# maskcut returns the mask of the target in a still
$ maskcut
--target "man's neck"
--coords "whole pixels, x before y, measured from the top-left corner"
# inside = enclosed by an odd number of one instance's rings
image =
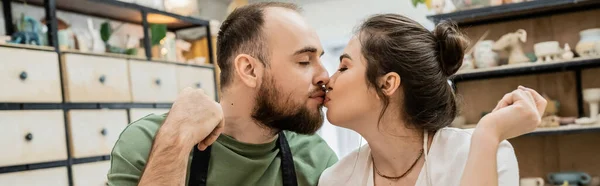
[[[224,134],[232,137],[238,141],[245,143],[254,144],[262,144],[271,142],[277,138],[277,131],[274,130],[260,124],[255,121],[250,117],[252,108],[247,108],[246,109],[247,105],[241,104],[233,104],[225,100],[221,100],[221,105],[223,109],[224,116],[225,122]]]

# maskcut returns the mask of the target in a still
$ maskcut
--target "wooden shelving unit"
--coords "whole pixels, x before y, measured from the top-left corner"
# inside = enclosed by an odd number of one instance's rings
[[[600,57],[590,58],[577,57],[573,60],[544,63],[527,63],[516,65],[506,65],[495,67],[460,71],[451,78],[461,105],[461,114],[468,123],[477,123],[483,114],[491,111],[503,95],[522,85],[532,88],[558,102],[559,106],[558,116],[567,117],[582,117],[590,115],[588,105],[583,100],[582,90],[589,88],[600,88]],[[427,17],[436,23],[442,20],[451,20],[457,22],[461,30],[465,31],[473,43],[486,32],[490,32],[485,40],[497,40],[505,34],[521,29],[527,30],[527,42],[522,44],[525,53],[534,53],[533,44],[548,41],[558,41],[560,45],[569,44],[574,50],[580,39],[579,32],[586,29],[600,27],[600,0],[534,0],[525,2],[491,7],[486,7],[430,16]],[[600,161],[596,158],[600,151],[597,143],[600,139],[600,124],[584,125],[573,124],[554,128],[540,128],[528,134],[509,140],[513,146],[518,160],[521,177],[546,177],[548,173],[567,171],[579,171],[586,172],[594,176],[600,175]]]

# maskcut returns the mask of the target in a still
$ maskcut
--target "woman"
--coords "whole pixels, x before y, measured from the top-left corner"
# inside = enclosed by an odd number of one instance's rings
[[[461,64],[465,49],[468,44],[467,40],[452,23],[444,22],[438,25],[432,33],[411,19],[395,14],[375,15],[364,22],[349,43],[340,59],[339,69],[332,77],[327,87],[328,92],[325,101],[328,119],[332,124],[356,131],[364,137],[368,144],[355,151],[324,172],[320,178],[319,185],[445,185],[519,185],[518,164],[511,145],[503,140],[520,135],[533,130],[539,124],[546,102],[537,92],[524,87],[520,87],[503,98],[493,112],[483,117],[474,131],[451,128],[447,127],[457,114],[457,102],[447,79],[457,71]]]

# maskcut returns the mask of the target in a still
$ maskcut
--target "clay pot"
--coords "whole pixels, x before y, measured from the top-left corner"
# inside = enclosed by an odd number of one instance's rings
[[[590,29],[584,30],[580,32],[580,38],[581,38],[576,47],[576,51],[580,56],[585,57],[596,57],[600,56],[600,51],[596,48],[600,48],[600,47],[596,47],[596,45],[600,45],[600,33],[600,28],[593,28],[595,29]]]
[[[497,53],[492,50],[492,48],[495,43],[493,40],[484,40],[486,41],[482,41],[475,46],[474,52],[475,66],[478,68],[486,68],[491,67],[498,66],[498,62],[499,58]]]

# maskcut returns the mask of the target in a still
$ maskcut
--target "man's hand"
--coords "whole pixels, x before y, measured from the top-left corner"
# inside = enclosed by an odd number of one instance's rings
[[[173,130],[181,136],[180,141],[185,144],[190,143],[190,146],[198,144],[198,150],[204,150],[215,141],[222,132],[224,127],[223,111],[222,110],[220,104],[214,101],[206,95],[202,89],[193,89],[188,87],[183,90],[174,103],[166,119],[163,127]]]

